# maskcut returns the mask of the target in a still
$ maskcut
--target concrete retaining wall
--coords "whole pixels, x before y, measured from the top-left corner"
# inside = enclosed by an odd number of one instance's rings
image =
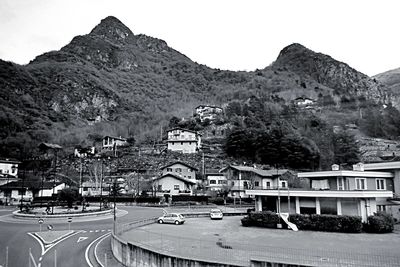
[[[193,259],[187,259],[154,251],[123,241],[118,237],[112,234],[111,239],[111,245],[114,256],[117,260],[121,262],[124,266],[133,267],[139,266],[150,267],[226,267],[233,266],[235,265],[214,262],[210,262]]]

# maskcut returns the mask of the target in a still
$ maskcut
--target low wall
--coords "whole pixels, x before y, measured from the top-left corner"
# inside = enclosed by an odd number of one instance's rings
[[[234,265],[215,262],[209,262],[201,260],[192,259],[188,259],[155,251],[127,242],[112,234],[111,239],[111,245],[113,253],[115,258],[125,266],[131,267],[135,266],[158,267],[223,267],[236,266]]]

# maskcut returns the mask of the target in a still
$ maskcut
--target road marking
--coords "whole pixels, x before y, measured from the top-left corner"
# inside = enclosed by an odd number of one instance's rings
[[[96,260],[100,265],[101,267],[105,267],[100,261],[97,255],[97,249],[99,244],[106,238],[111,234],[109,233],[105,235],[103,235],[104,237],[98,241],[95,247],[94,252]]]
[[[78,238],[77,243],[78,243],[87,239],[88,239],[88,237],[84,237],[82,236]]]
[[[35,235],[31,233],[28,233],[28,235],[32,236],[34,239],[38,241],[41,247],[42,253],[41,251],[41,256],[44,256],[51,248],[55,246],[59,243],[67,239],[68,238],[78,234],[82,232],[80,231],[76,231],[78,232],[73,233],[58,240],[57,242],[46,245],[44,245],[41,239],[40,239]]]
[[[102,229],[104,230],[101,230],[101,232],[105,232],[107,230]]]
[[[101,230],[95,230],[96,234],[97,233]]]
[[[100,239],[107,235],[110,235],[110,233],[107,233],[99,237],[90,243],[86,249],[85,253],[85,257],[86,261],[89,266],[90,267],[94,267],[91,263],[89,259],[89,256],[88,256],[90,248],[95,242]]]
[[[88,232],[92,233],[95,231],[91,230]]]

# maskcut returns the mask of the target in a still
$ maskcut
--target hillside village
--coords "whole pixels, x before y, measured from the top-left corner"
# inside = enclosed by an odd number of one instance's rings
[[[338,205],[334,210],[329,199],[330,190],[350,190],[354,187],[349,180],[355,179],[357,190],[371,189],[371,182],[359,179],[369,179],[370,175],[367,170],[385,170],[387,165],[396,164],[399,153],[399,144],[394,141],[362,137],[356,141],[361,146],[361,163],[353,166],[347,164],[333,165],[331,170],[326,169],[306,172],[296,169],[290,169],[235,159],[226,155],[223,141],[232,126],[219,123],[223,111],[221,107],[202,105],[194,109],[193,117],[206,125],[200,132],[177,127],[167,129],[164,141],[156,144],[140,146],[135,145],[133,140],[122,137],[104,136],[96,146],[75,148],[74,153],[69,153],[60,146],[55,144],[43,143],[39,145],[41,155],[24,163],[14,160],[5,159],[1,161],[1,170],[0,199],[6,203],[16,203],[23,198],[31,201],[43,197],[50,197],[66,187],[78,188],[83,197],[110,196],[116,194],[120,197],[145,196],[158,198],[161,203],[176,203],[178,196],[187,196],[183,200],[196,203],[197,196],[207,196],[211,202],[238,203],[255,203],[257,209],[262,210],[263,197],[270,196],[264,190],[282,190],[282,195],[288,195],[289,190],[294,190],[298,193],[291,193],[292,197],[299,193],[293,206],[296,213],[309,212],[320,214],[333,210],[338,214],[342,214],[342,205],[348,205],[349,213],[353,214],[359,212],[350,207],[361,203],[334,202]],[[380,210],[391,212],[396,218],[400,215],[395,207],[397,202],[388,202],[392,195],[388,192],[386,196],[377,191],[377,195],[371,195],[368,199],[368,205],[374,205],[364,216]],[[399,178],[396,171],[399,166],[390,173],[371,174],[377,182],[372,182],[372,186],[380,186],[374,190],[395,190],[394,199],[398,198]],[[308,197],[311,190],[328,190],[324,204],[317,202],[316,206],[304,200],[304,207],[299,203],[300,191],[304,189]],[[297,99],[293,102],[301,109],[308,107],[315,108],[316,104]],[[347,131],[358,131],[356,126],[347,126]],[[325,193],[316,191],[317,200]],[[175,123],[184,122],[191,118],[183,118]],[[19,165],[23,166],[23,173],[18,172]],[[268,209],[277,209],[269,203]],[[335,131],[343,131],[339,127],[335,127]],[[27,190],[22,195],[20,188]]]

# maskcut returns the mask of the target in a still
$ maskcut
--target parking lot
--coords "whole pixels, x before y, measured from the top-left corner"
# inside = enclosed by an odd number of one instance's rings
[[[322,266],[400,266],[400,256],[398,252],[400,245],[400,233],[398,229],[392,234],[352,234],[303,231],[294,232],[290,230],[284,230],[250,227],[242,227],[240,220],[243,216],[225,216],[223,220],[211,220],[205,217],[197,218],[186,218],[186,222],[182,225],[162,224],[153,224],[134,229],[124,234],[124,239],[164,253],[174,254],[182,257],[203,259],[240,265],[248,265],[249,259],[258,259],[276,262],[299,263]]]

